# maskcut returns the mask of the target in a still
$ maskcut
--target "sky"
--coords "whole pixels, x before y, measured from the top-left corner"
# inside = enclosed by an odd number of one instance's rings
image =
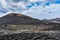
[[[17,13],[22,14],[33,17],[33,18],[40,19],[49,19],[56,18],[60,18],[60,0],[0,0],[0,17],[2,17],[10,13]]]

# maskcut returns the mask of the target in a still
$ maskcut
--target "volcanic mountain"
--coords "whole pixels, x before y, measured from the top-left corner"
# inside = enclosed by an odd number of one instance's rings
[[[0,27],[4,29],[9,29],[9,30],[17,30],[18,28],[19,30],[22,29],[23,30],[23,29],[30,30],[31,28],[32,30],[60,30],[60,23],[54,23],[54,22],[50,22],[50,21],[48,22],[48,21],[43,21],[43,20],[36,19],[22,14],[11,13],[3,17],[0,18]],[[8,24],[8,25],[7,24]],[[10,26],[9,26],[10,25]],[[15,26],[14,25],[15,25]],[[14,28],[15,27],[15,28]]]
[[[1,23],[14,24],[39,24],[40,22],[40,20],[36,19],[33,18],[22,14],[11,13],[1,18],[0,19],[0,25]]]
[[[52,19],[45,19],[43,20],[49,22],[60,23],[60,18],[54,18]]]

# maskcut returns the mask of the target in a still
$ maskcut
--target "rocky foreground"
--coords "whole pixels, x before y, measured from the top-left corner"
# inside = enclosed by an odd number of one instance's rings
[[[6,25],[1,25],[0,28],[0,40],[60,40],[60,31],[55,29],[55,28],[59,29],[57,28],[60,28],[60,26],[56,27],[51,26],[52,27],[48,26],[44,26],[40,25],[41,26],[35,25],[10,25],[4,26]],[[47,28],[51,27],[50,28],[50,29]],[[52,30],[52,28],[53,28],[53,29]],[[47,30],[46,31],[46,29],[47,29]],[[54,29],[56,30],[53,30]]]
[[[60,40],[60,32],[58,31],[42,31],[40,32],[26,32],[16,33],[12,34],[0,35],[0,40]]]

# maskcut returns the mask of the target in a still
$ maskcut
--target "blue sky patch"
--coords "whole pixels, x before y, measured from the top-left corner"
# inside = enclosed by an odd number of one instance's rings
[[[15,3],[21,2],[20,1],[20,0],[11,0]]]

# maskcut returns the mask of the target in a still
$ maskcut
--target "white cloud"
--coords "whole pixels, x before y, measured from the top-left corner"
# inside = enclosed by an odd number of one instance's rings
[[[31,8],[31,9],[24,12],[21,12],[24,14],[30,16],[34,18],[41,19],[49,19],[53,18],[60,17],[59,14],[60,16],[60,4],[52,4],[49,6],[44,7],[46,8],[42,8],[42,6],[39,6]]]
[[[30,0],[30,2],[35,2],[39,0],[37,0]]]
[[[16,3],[16,4],[15,3],[12,3],[12,5],[10,5],[10,3],[7,4],[5,1],[5,0],[0,0],[1,3],[2,3],[2,7],[9,11],[8,12],[2,15],[2,14],[0,14],[2,16],[6,15],[7,14],[12,12],[14,12],[14,13],[21,13],[21,14],[24,14],[33,17],[33,18],[37,18],[37,19],[46,19],[47,18],[47,19],[50,19],[50,18],[60,17],[60,4],[50,4],[49,6],[45,6],[45,8],[42,7],[42,5],[39,6],[34,6],[30,8],[29,10],[26,9],[26,5],[29,5],[30,4],[30,2],[35,2],[35,1],[45,1],[45,0],[30,0],[29,2],[24,2],[23,1],[19,3]],[[9,5],[8,4],[9,4]],[[17,5],[16,5],[17,4]]]
[[[7,4],[5,1],[6,0],[0,0],[0,2],[2,5],[2,7],[6,8]]]
[[[31,2],[42,1],[47,1],[45,0],[28,0]]]

